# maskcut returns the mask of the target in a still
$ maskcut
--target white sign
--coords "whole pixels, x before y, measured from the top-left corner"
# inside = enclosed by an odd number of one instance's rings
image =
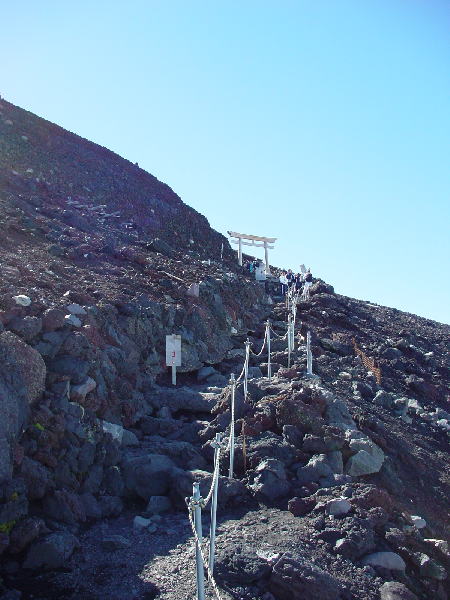
[[[301,273],[304,274],[306,273],[306,268],[304,264],[302,264],[301,266],[300,264]]]
[[[181,336],[172,334],[173,335],[166,335],[166,366],[181,366]]]
[[[265,266],[263,265],[261,266],[257,266],[255,269],[255,277],[256,281],[265,281],[266,279],[266,273]]]

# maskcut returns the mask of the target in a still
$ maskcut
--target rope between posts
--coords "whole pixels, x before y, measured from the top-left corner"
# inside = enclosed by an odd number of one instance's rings
[[[262,348],[261,348],[260,352],[256,354],[256,353],[251,350],[251,348],[250,347],[250,351],[254,356],[259,357],[263,352],[265,348],[267,339],[267,329],[266,327],[265,335]]]
[[[275,336],[281,340],[283,340],[287,338],[287,332],[282,336],[276,333],[272,328],[271,326],[271,331]]]
[[[210,582],[216,595],[218,600],[222,600],[219,590],[209,566],[209,563],[204,555],[204,551],[202,547],[202,543],[200,541],[197,533],[192,515],[193,509],[192,503],[188,503],[188,516],[191,527],[196,543],[196,544],[199,549],[202,560],[203,565],[206,570],[208,574],[208,582]]]
[[[245,372],[245,368],[248,362],[250,352],[249,352],[246,347],[245,352],[245,358],[244,365],[242,368],[241,374],[239,376],[236,380],[236,383],[239,383],[243,376]],[[248,346],[247,346],[248,348],[250,347]]]
[[[216,463],[214,468],[211,486],[208,494],[206,498],[201,500],[201,507],[204,508],[207,506],[213,494],[215,486],[217,485],[219,475],[220,455],[220,446],[218,449],[218,453],[216,459]]]

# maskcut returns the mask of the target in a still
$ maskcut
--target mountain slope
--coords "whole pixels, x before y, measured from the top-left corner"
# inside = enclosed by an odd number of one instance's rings
[[[166,185],[115,154],[1,100],[0,111],[0,415],[0,572],[6,585],[22,590],[24,600],[38,597],[95,600],[102,598],[157,598],[175,600],[194,595],[192,541],[184,503],[197,479],[205,496],[211,480],[214,436],[230,434],[230,375],[241,373],[247,336],[253,345],[247,398],[241,382],[237,388],[235,478],[221,477],[217,571],[224,599],[267,600],[383,600],[445,598],[449,588],[444,573],[450,559],[444,536],[448,535],[450,326],[334,293],[333,287],[316,278],[309,298],[298,302],[296,340],[289,367],[285,338],[287,315],[284,299],[271,295],[240,266],[226,239],[210,228],[206,219],[187,206]],[[165,362],[165,340],[168,333],[181,336],[182,358],[177,387],[171,386]],[[267,350],[259,355],[268,316],[272,324],[272,379],[267,378]],[[151,506],[165,507],[166,517],[153,517],[145,532],[133,526],[135,516],[152,515]],[[366,562],[373,552],[388,552],[393,569]],[[305,338],[311,332],[314,377],[307,376]],[[343,514],[331,514],[335,505],[345,508]],[[225,455],[221,473],[227,472],[229,455]]]

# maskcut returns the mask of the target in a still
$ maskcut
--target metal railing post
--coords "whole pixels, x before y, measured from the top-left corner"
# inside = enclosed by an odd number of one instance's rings
[[[211,511],[210,539],[209,560],[209,568],[212,575],[214,568],[215,538],[216,532],[217,499],[218,497],[218,488],[219,478],[217,478],[212,498]],[[214,475],[218,467],[217,462],[219,461],[221,440],[221,434],[217,432],[215,440],[212,445],[215,449],[214,458]]]
[[[229,474],[229,479],[233,478],[234,460],[234,438],[235,434],[234,427],[234,420],[235,398],[235,393],[236,383],[234,374],[231,374],[230,380],[231,390],[231,413],[230,434],[230,438],[229,443],[230,447],[229,449],[230,453]]]
[[[309,330],[307,333],[307,374],[309,375],[313,375],[312,366],[312,362],[311,341],[311,334]]]
[[[267,330],[267,334],[268,354],[268,358],[267,375],[270,380],[272,375],[271,370],[271,348],[270,327],[270,322],[271,321],[267,320],[267,326],[266,324]]]
[[[194,523],[198,539],[198,543],[196,539],[196,562],[197,584],[197,600],[205,600],[204,573],[204,569],[200,546],[199,545],[202,540],[202,529],[200,499],[200,491],[198,482],[194,482],[193,485],[194,514]]]
[[[287,332],[288,350],[288,367],[290,367],[291,359],[291,314],[289,314],[288,317],[288,327]]]
[[[251,342],[247,339],[245,343],[246,348],[246,352],[244,368],[244,400],[245,402],[247,398],[248,386],[248,369],[249,365],[250,349]]]

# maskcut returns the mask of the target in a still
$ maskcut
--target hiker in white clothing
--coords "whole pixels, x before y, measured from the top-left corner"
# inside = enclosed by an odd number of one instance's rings
[[[285,270],[283,270],[279,278],[280,285],[281,291],[281,295],[283,296],[285,295],[288,288],[288,281]]]

